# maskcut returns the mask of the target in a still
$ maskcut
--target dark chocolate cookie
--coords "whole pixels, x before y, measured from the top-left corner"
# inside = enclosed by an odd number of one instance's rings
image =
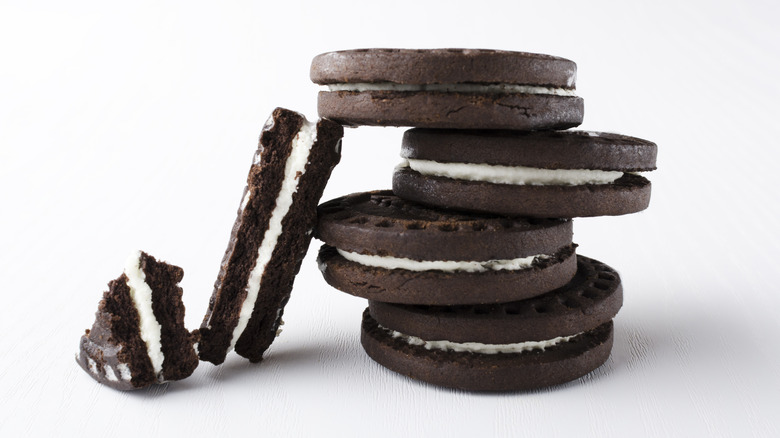
[[[167,381],[184,379],[192,374],[199,362],[193,345],[198,339],[184,327],[184,307],[182,301],[182,290],[178,285],[184,275],[181,268],[158,261],[148,254],[139,251],[129,257],[123,275],[109,283],[109,290],[103,294],[93,326],[81,338],[76,359],[80,366],[98,382],[117,389],[126,390],[138,389]]]
[[[619,275],[614,269],[598,261],[579,255],[577,259],[578,271],[569,283],[558,289],[536,297],[521,301],[484,305],[458,306],[416,306],[369,301],[370,315],[381,325],[408,335],[426,339],[446,339],[453,342],[478,342],[492,344],[503,344],[567,336],[586,331],[609,321],[617,314],[622,305],[622,288]]]
[[[440,386],[475,391],[514,391],[535,389],[564,383],[583,376],[602,365],[609,357],[613,342],[613,323],[610,321],[594,329],[560,341],[556,345],[515,353],[478,353],[433,347],[427,348],[416,339],[410,339],[378,325],[367,309],[363,316],[361,343],[368,355],[378,363],[391,370],[414,379]]]
[[[571,221],[558,219],[531,220],[484,215],[469,215],[427,208],[398,198],[388,191],[353,194],[326,202],[319,207],[319,220],[314,235],[327,244],[321,249],[318,261],[326,281],[338,289],[354,295],[379,301],[412,304],[450,305],[491,303],[524,299],[550,291],[563,285],[571,279],[576,270]]]
[[[283,311],[293,286],[293,281],[307,250],[316,221],[316,206],[332,170],[339,160],[343,128],[335,122],[323,119],[315,123],[308,123],[302,115],[285,109],[277,108],[263,130],[241,203],[206,316],[201,326],[200,359],[220,364],[231,349],[253,362],[258,362],[277,334]]]
[[[313,59],[310,75],[313,82],[327,86],[327,90],[319,93],[318,108],[320,115],[347,125],[410,126],[433,128],[483,129],[563,129],[579,125],[583,117],[583,100],[575,95],[576,63],[565,59],[546,55],[495,50],[451,49],[414,50],[408,49],[362,49],[323,53]]]
[[[405,132],[402,149],[403,164],[396,169],[393,178],[393,192],[400,197],[436,207],[468,211],[527,217],[577,217],[627,214],[644,210],[649,204],[651,188],[650,181],[632,172],[655,170],[657,146],[649,141],[615,134],[573,131],[554,132],[480,131],[464,131],[413,129]]]

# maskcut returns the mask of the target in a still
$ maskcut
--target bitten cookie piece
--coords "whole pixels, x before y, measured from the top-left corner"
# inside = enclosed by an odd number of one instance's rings
[[[585,375],[605,362],[610,354],[613,338],[612,320],[622,305],[622,286],[617,272],[600,262],[578,255],[578,271],[572,280],[562,288],[528,300],[479,306],[415,306],[370,302],[363,319],[361,341],[367,354],[381,365],[409,377],[441,386],[478,391],[502,391],[534,389],[563,383]]]
[[[411,304],[449,305],[491,303],[518,300],[541,294],[562,286],[571,279],[576,270],[575,246],[572,242],[572,222],[564,219],[533,220],[485,215],[472,215],[428,208],[396,197],[388,190],[347,195],[324,203],[319,207],[319,222],[314,234],[326,244],[320,250],[318,262],[325,279],[331,286],[350,294],[376,301]]]
[[[177,286],[184,274],[181,268],[158,261],[148,254],[139,251],[129,257],[123,275],[109,283],[109,290],[103,294],[93,327],[82,336],[76,360],[89,375],[99,382],[121,390],[140,389],[153,384],[182,379],[191,375],[199,363],[197,354],[193,346],[196,339],[184,326],[185,310],[182,301],[182,289]]]
[[[570,60],[546,55],[495,50],[461,49],[361,49],[323,53],[313,59],[310,72],[311,81],[326,87],[318,96],[318,110],[321,117],[327,117],[347,125],[408,126],[434,128],[476,129],[564,129],[579,125],[583,118],[583,100],[575,94],[576,64]]]
[[[277,107],[263,130],[237,216],[208,308],[200,330],[199,354],[201,359],[221,365],[230,349],[253,362],[258,362],[275,337],[281,323],[283,310],[292,290],[294,278],[306,253],[316,221],[316,207],[333,168],[339,161],[343,128],[337,123],[323,119],[315,123],[308,122],[301,114]]]
[[[393,178],[393,192],[400,197],[440,208],[525,217],[580,217],[629,214],[643,210],[650,204],[651,182],[634,172],[649,171],[656,169],[657,146],[649,141],[617,134],[580,131],[543,131],[531,132],[509,131],[471,131],[412,129],[404,133],[401,156],[405,159],[396,169]]]

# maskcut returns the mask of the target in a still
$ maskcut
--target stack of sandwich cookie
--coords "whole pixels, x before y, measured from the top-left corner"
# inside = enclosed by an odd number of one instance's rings
[[[603,263],[574,254],[571,217],[632,214],[649,206],[650,182],[636,173],[655,169],[656,146],[652,142],[616,134],[559,130],[577,126],[582,122],[583,100],[575,95],[576,66],[572,61],[545,55],[503,51],[450,49],[430,50],[368,49],[326,53],[314,58],[310,78],[326,88],[319,93],[319,114],[347,125],[412,126],[403,136],[402,161],[393,174],[393,190],[353,194],[321,204],[315,236],[325,242],[317,259],[326,281],[337,289],[370,300],[363,319],[361,342],[368,355],[387,368],[428,383],[471,390],[525,390],[563,383],[580,377],[606,362],[612,347],[612,320],[623,302],[619,274]]]

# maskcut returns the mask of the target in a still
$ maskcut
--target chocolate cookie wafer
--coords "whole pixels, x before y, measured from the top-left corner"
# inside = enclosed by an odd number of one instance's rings
[[[335,288],[354,295],[378,301],[411,304],[431,304],[448,305],[505,302],[531,297],[560,287],[571,279],[576,270],[571,221],[563,219],[547,219],[533,220],[485,215],[471,215],[433,209],[400,199],[387,190],[353,194],[320,204],[316,237],[325,242],[318,259],[325,280]]]
[[[198,340],[184,326],[184,307],[182,301],[182,290],[178,285],[183,276],[183,269],[157,260],[146,253],[139,251],[129,257],[122,275],[109,283],[109,290],[104,293],[99,305],[94,324],[81,338],[76,359],[79,364],[92,378],[105,385],[122,390],[140,389],[154,384],[183,379],[191,375],[199,363],[193,344]]]
[[[199,355],[201,359],[220,365],[230,349],[256,363],[276,336],[281,321],[283,310],[291,292],[294,278],[306,253],[316,221],[316,207],[332,169],[339,161],[343,128],[335,122],[323,119],[315,123],[308,122],[302,115],[285,109],[277,108],[263,130],[238,213],[205,318],[200,329]]]
[[[612,320],[622,305],[622,289],[619,276],[613,269],[593,259],[578,256],[578,272],[569,283],[557,290],[523,301],[478,306],[416,306],[370,302],[363,319],[361,342],[367,353],[378,363],[394,371],[422,381],[442,386],[479,391],[528,390],[562,383],[581,377],[604,363],[610,354],[612,343]]]
[[[348,125],[409,126],[433,128],[477,129],[563,129],[580,125],[583,117],[583,100],[575,94],[576,64],[570,60],[546,55],[496,50],[447,49],[414,50],[406,49],[364,49],[323,53],[313,59],[310,72],[311,81],[326,87],[318,96],[318,110],[320,115]]]

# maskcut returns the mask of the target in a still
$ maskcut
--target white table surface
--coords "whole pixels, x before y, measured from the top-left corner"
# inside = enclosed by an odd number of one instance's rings
[[[776,278],[780,242],[777,182],[780,55],[778,2],[587,2],[395,2],[376,4],[336,1],[307,4],[296,0],[268,7],[241,1],[219,6],[182,2],[4,2],[0,4],[0,266],[3,302],[0,306],[0,436],[160,436],[400,436],[780,436],[780,351],[778,347],[780,292]],[[364,301],[331,289],[321,278],[310,250],[286,310],[284,331],[259,365],[232,354],[222,367],[204,363],[186,380],[126,394],[98,385],[73,362],[79,336],[89,327],[106,282],[120,275],[125,257],[136,248],[183,267],[187,327],[196,328],[205,311],[262,124],[274,106],[285,106],[316,117],[316,87],[307,80],[310,58],[324,51],[363,47],[466,47],[520,50],[561,55],[579,63],[578,92],[587,102],[584,129],[613,131],[650,139],[659,145],[658,170],[650,174],[654,195],[648,211],[624,217],[575,220],[574,229],[580,252],[618,268],[624,281],[625,304],[617,318],[613,355],[601,369],[570,384],[534,392],[490,395],[440,389],[396,375],[369,360],[359,345],[359,323]],[[342,160],[325,192],[326,199],[357,191],[389,187],[403,129],[358,128],[346,131]]]

